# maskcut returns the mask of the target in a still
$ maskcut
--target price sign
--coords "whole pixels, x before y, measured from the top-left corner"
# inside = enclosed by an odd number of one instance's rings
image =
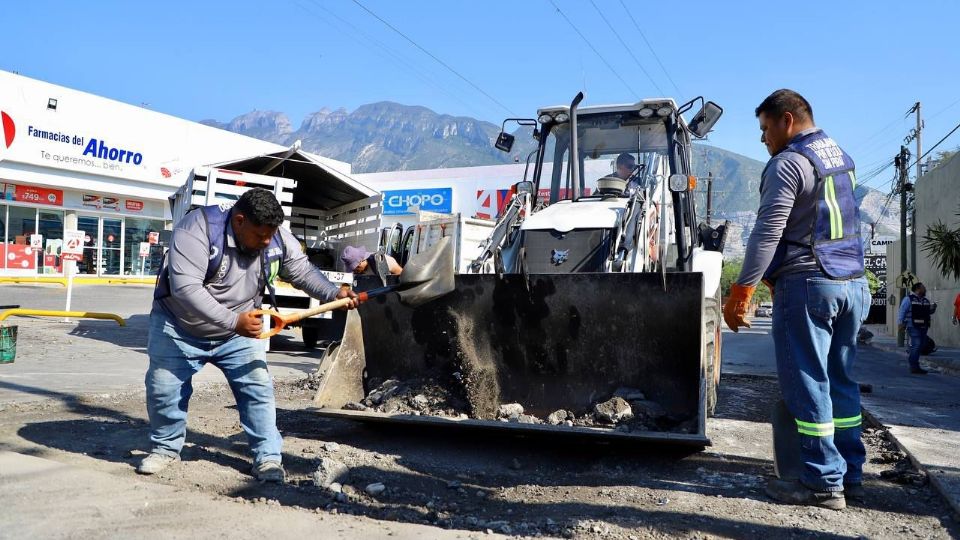
[[[85,232],[76,230],[66,230],[64,236],[62,250],[62,260],[69,260],[78,261],[82,260],[84,239],[85,239]]]
[[[42,250],[42,241],[43,243],[42,235],[38,234],[30,235],[30,245],[32,249]]]
[[[139,242],[139,257],[148,257],[150,253],[150,246],[152,245],[148,242]]]

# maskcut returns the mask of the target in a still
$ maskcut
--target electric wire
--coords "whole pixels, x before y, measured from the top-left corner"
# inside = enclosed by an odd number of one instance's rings
[[[600,59],[620,81],[637,99],[641,99],[640,95],[627,83],[619,73],[594,46],[586,37],[573,23],[561,9],[557,5],[553,0],[548,0],[548,1],[568,24],[593,51]]]
[[[512,115],[517,116],[512,110],[494,97],[478,85],[463,75],[458,71],[425,48],[391,24],[364,5],[358,0],[351,0],[358,6],[392,30],[425,54],[434,60],[497,105]]]
[[[955,127],[942,138],[932,147],[927,150],[924,154],[920,156],[911,163],[908,168],[915,166],[919,162],[928,155],[941,144],[949,137],[960,128],[960,122]]]
[[[590,0],[590,2],[601,18],[618,40],[644,74],[650,81],[660,94],[662,96],[667,95],[659,86],[650,74],[644,67],[636,56],[624,40],[609,21],[594,1],[595,0]]]
[[[330,17],[335,19],[344,26],[348,27],[351,31],[347,32],[341,27],[310,9],[305,5],[295,2],[297,6],[310,15],[324,22],[355,40],[356,42],[366,46],[373,50],[377,47],[383,51],[379,53],[386,60],[399,63],[406,67],[415,77],[425,84],[433,87],[456,101],[471,111],[478,117],[482,116],[481,110],[474,104],[469,103],[430,76],[427,72],[405,59],[385,44],[365,33],[347,20],[341,17],[324,6],[316,0],[309,0],[312,5],[323,11]]]
[[[671,84],[677,92],[678,96],[683,94],[677,85],[669,74],[667,70],[642,30],[641,26],[637,22],[630,11],[624,3],[623,0],[619,0],[622,7],[636,27],[638,32],[644,41],[657,62]]]

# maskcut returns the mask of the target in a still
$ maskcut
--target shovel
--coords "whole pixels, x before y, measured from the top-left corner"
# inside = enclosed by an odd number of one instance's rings
[[[402,303],[415,307],[451,292],[454,288],[453,246],[449,237],[443,238],[429,250],[412,257],[404,268],[398,284],[378,288],[358,293],[356,300],[361,304],[369,299],[393,292],[398,292]],[[266,339],[279,333],[287,325],[315,315],[346,307],[351,303],[352,299],[344,298],[326,303],[306,311],[285,315],[273,310],[256,310],[256,314],[269,316],[271,320],[271,329],[259,335],[259,339]]]

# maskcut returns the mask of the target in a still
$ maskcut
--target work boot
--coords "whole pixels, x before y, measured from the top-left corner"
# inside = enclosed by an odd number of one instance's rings
[[[283,482],[285,478],[285,472],[280,462],[270,460],[254,465],[250,473],[257,479],[264,482]]]
[[[173,463],[180,460],[179,455],[168,455],[155,452],[152,452],[143,459],[137,467],[136,472],[140,474],[149,475],[155,474],[165,469]]]
[[[768,481],[765,492],[768,496],[782,503],[798,505],[811,505],[834,510],[841,510],[847,507],[843,491],[815,491],[803,485],[798,481],[789,481],[773,478]]]
[[[928,370],[925,369],[921,367],[911,367],[910,372],[912,374],[914,374],[925,375],[929,373]]]
[[[849,484],[845,483],[843,492],[845,500],[848,500],[859,503],[863,503],[866,498],[865,490],[862,484],[858,483],[854,484]]]

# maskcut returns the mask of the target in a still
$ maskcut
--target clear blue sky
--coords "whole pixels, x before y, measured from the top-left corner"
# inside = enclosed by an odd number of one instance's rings
[[[925,146],[930,146],[960,121],[960,44],[956,41],[960,4],[951,0],[920,2],[685,2],[593,1],[616,31],[611,31],[589,0],[552,0],[624,79],[622,83],[560,15],[549,0],[419,1],[360,0],[363,4],[481,88],[493,101],[434,61],[350,0],[79,2],[12,2],[3,9],[0,68],[187,118],[228,120],[253,108],[285,111],[296,127],[306,114],[324,106],[353,108],[379,99],[421,105],[443,113],[470,115],[496,123],[509,114],[532,116],[538,106],[568,102],[578,89],[586,89],[587,103],[625,102],[666,93],[683,101],[701,94],[721,104],[726,110],[710,143],[765,161],[752,109],[771,91],[784,86],[798,90],[812,102],[818,123],[852,153],[862,174],[895,154],[914,121],[903,114],[919,99],[926,117]],[[666,74],[637,30],[635,19],[666,69]],[[960,132],[942,146],[950,149],[960,144]],[[893,174],[885,174],[873,183],[879,187]]]

